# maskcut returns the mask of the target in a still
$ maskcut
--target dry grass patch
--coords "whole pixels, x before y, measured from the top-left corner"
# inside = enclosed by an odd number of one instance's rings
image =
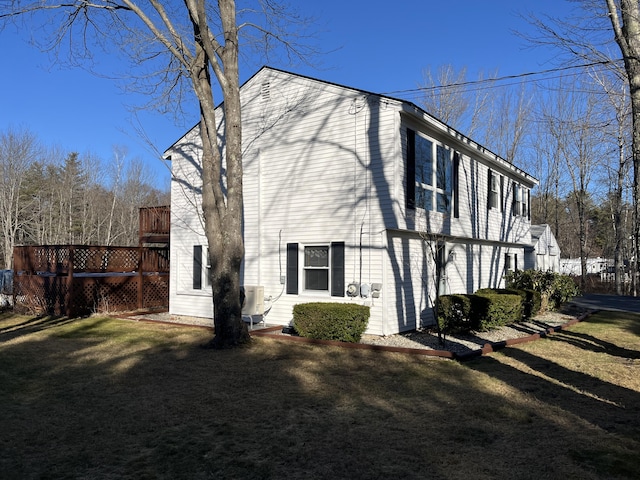
[[[596,319],[566,332],[590,336],[611,345],[598,352],[558,339],[537,342],[464,364],[431,358],[288,343],[266,338],[255,339],[249,348],[219,352],[199,348],[210,339],[209,331],[180,326],[152,324],[102,318],[71,320],[0,316],[0,478],[256,478],[353,478],[467,478],[635,478],[640,461],[629,453],[640,451],[640,416],[633,417],[631,401],[638,403],[637,358],[612,364],[622,371],[631,370],[621,384],[599,372],[612,351],[638,354],[637,344],[607,337]],[[582,350],[581,371],[557,360],[573,349]],[[625,332],[639,321],[635,319],[609,323],[609,327]]]

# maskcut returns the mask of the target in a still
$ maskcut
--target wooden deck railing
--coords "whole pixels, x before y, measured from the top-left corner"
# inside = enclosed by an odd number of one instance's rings
[[[14,307],[18,312],[73,316],[85,315],[94,312],[109,312],[156,308],[168,308],[169,260],[169,247],[115,247],[93,246],[56,245],[52,246],[23,246],[14,248]]]
[[[140,245],[147,243],[168,243],[170,231],[170,207],[166,206],[158,207],[145,207],[140,209],[139,214],[139,239]]]

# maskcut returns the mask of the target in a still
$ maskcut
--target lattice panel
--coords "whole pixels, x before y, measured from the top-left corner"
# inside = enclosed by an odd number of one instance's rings
[[[147,248],[84,246],[30,246],[14,248],[15,271],[14,288],[16,296],[15,307],[16,311],[24,313],[79,316],[97,312],[112,312],[131,311],[141,308],[168,308],[169,248]],[[137,288],[142,278],[142,289]],[[73,266],[73,277],[69,276]],[[68,284],[72,281],[70,293]]]
[[[31,272],[48,272],[52,273],[64,271],[68,270],[69,260],[69,247],[63,247],[34,246],[36,247],[20,247],[16,248],[19,259],[19,269]]]
[[[93,311],[106,313],[113,312],[131,311],[137,309],[137,295],[139,278],[136,276],[127,276],[123,277],[88,277],[74,278],[74,294],[73,305],[85,305]]]
[[[168,307],[169,289],[169,274],[163,275],[149,275],[144,277],[143,290],[143,308],[147,308]]]
[[[15,299],[14,310],[19,313],[28,314],[64,315],[66,308],[65,301],[68,289],[66,281],[67,277],[53,276],[27,275],[16,275],[14,278],[14,291]]]
[[[100,247],[75,247],[74,254],[74,271],[93,272],[123,272],[134,271],[138,269],[138,252],[136,248]]]

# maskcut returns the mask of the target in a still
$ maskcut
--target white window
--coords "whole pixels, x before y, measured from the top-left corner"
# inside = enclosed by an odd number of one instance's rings
[[[514,210],[516,215],[521,215],[522,201],[522,189],[520,185],[515,184],[514,195]]]
[[[500,193],[499,176],[495,173],[489,170],[489,208],[499,208],[499,203]]]
[[[518,255],[516,254],[512,254],[506,253],[505,256],[505,273],[509,272],[510,271],[518,271]]]
[[[513,203],[513,216],[517,215],[525,217],[528,217],[528,213],[529,193],[528,189],[514,182],[513,187],[514,187],[513,196],[514,194]]]
[[[451,202],[452,168],[451,150],[445,146],[433,142],[416,133],[415,140],[415,154],[416,184],[415,195],[416,207],[431,211],[434,210],[434,201],[436,211],[444,213],[449,211]]]
[[[315,246],[304,246],[304,280],[305,290],[329,291],[329,245],[317,245]]]

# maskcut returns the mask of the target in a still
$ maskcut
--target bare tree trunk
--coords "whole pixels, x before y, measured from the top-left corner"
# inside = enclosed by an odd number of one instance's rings
[[[219,46],[221,65],[214,63],[214,69],[223,91],[226,173],[226,199],[221,186],[222,153],[219,147],[209,69],[212,45],[208,43],[209,31],[201,32],[201,26],[206,25],[204,4],[201,0],[195,9],[190,11],[194,27],[194,38],[203,40],[196,46],[196,61],[192,70],[192,76],[201,107],[200,129],[203,146],[203,213],[209,249],[210,278],[213,295],[215,336],[209,346],[216,348],[224,348],[246,343],[249,339],[248,330],[242,319],[241,308],[240,268],[244,253],[242,233],[243,202],[242,189],[242,140],[238,61],[238,33],[236,22],[235,2],[231,0],[219,0],[219,11],[224,33],[224,46]]]
[[[637,267],[640,256],[640,114],[640,3],[636,0],[619,0],[619,9],[616,0],[606,0],[610,18],[616,42],[620,48],[623,58],[629,85],[631,101],[632,121],[632,148],[633,168],[634,238],[634,259],[633,286],[633,296],[637,295]]]

